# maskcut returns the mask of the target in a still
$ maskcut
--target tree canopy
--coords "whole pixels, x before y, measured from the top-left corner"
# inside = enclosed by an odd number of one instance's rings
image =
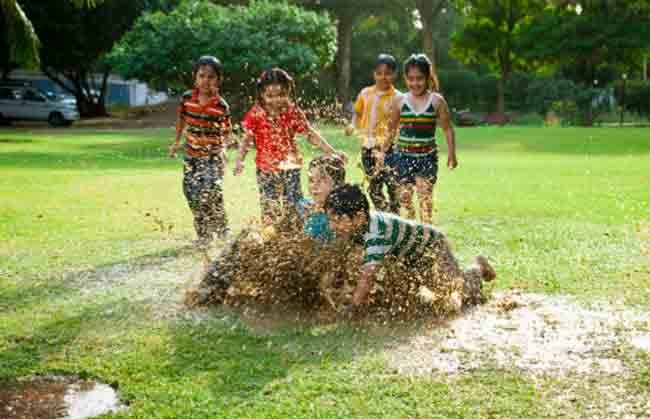
[[[115,46],[107,61],[125,78],[135,78],[146,81],[157,87],[172,87],[181,88],[191,85],[191,71],[193,62],[200,56],[206,54],[215,55],[223,61],[226,77],[235,82],[244,83],[257,76],[263,69],[273,66],[280,66],[296,76],[304,76],[312,74],[331,63],[336,49],[336,39],[333,24],[328,16],[309,11],[284,3],[275,3],[264,1],[253,1],[247,6],[220,7],[208,1],[184,2],[168,14],[158,12],[145,14],[137,20],[133,28]]]

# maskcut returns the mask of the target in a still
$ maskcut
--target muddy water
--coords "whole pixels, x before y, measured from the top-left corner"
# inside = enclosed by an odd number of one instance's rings
[[[105,384],[88,380],[82,380],[72,377],[36,377],[36,378],[0,383],[0,419],[21,419],[25,418],[42,419],[78,419],[91,418],[108,412],[112,412],[125,408],[120,402],[117,394],[113,388]]]

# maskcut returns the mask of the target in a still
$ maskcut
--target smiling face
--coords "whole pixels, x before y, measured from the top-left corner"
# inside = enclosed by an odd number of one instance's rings
[[[384,64],[379,64],[375,69],[373,74],[375,83],[378,89],[384,91],[390,89],[390,88],[394,82],[395,77],[395,73],[388,65]]]
[[[273,83],[275,84],[270,84],[264,87],[261,96],[264,107],[270,115],[275,115],[279,114],[286,109],[290,101],[288,91],[280,83]]]
[[[405,74],[405,78],[406,84],[409,90],[413,95],[418,96],[425,94],[428,89],[428,81],[427,75],[420,70],[417,66],[410,66]]]
[[[199,67],[196,73],[195,78],[195,85],[199,91],[200,94],[212,96],[218,94],[219,82],[219,77],[213,67],[208,65],[204,65]]]
[[[329,194],[334,188],[334,181],[321,167],[314,167],[309,170],[308,184],[308,188],[310,195],[314,201],[315,207],[322,208]]]

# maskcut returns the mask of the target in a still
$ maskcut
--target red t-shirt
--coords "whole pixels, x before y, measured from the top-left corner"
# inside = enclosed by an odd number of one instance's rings
[[[290,105],[284,112],[274,119],[270,118],[262,106],[255,104],[248,112],[242,121],[242,125],[246,131],[254,136],[256,147],[256,165],[262,172],[273,173],[302,165],[302,158],[295,140],[295,135],[299,133],[307,133],[309,126],[308,122],[303,112],[296,105]]]

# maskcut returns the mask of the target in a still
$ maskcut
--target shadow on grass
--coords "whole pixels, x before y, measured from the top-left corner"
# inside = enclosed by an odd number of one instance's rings
[[[7,380],[45,372],[51,372],[45,364],[53,356],[74,347],[75,340],[87,331],[102,330],[105,322],[112,322],[110,313],[126,313],[125,301],[105,301],[100,304],[90,301],[79,304],[68,301],[50,305],[44,301],[42,311],[21,312],[17,311],[13,313],[16,317],[13,322],[9,321],[12,313],[6,313],[7,321],[3,321],[2,335],[3,347],[0,353],[0,380]],[[67,373],[86,373],[83,371],[67,371]]]
[[[98,265],[92,268],[70,272],[55,273],[44,277],[20,277],[18,273],[11,274],[17,279],[1,283],[0,302],[0,313],[25,310],[35,307],[40,303],[49,299],[69,296],[81,290],[88,281],[101,279],[101,272],[119,266],[129,266],[135,271],[141,270],[158,265],[163,259],[184,257],[194,255],[197,251],[193,245],[185,245],[153,252],[133,258],[120,260],[109,263]]]
[[[180,326],[173,329],[174,356],[169,361],[169,374],[181,374],[191,380],[200,381],[202,389],[208,392],[207,399],[212,401],[209,406],[216,411],[236,417],[235,411],[252,413],[261,406],[288,403],[282,393],[289,392],[288,397],[298,404],[327,392],[329,388],[336,388],[336,392],[345,392],[346,387],[355,388],[359,385],[347,381],[354,377],[342,373],[350,371],[353,361],[384,348],[389,343],[409,336],[409,332],[403,330],[387,332],[341,324],[299,327],[291,326],[277,328],[270,334],[258,334],[242,323],[241,318],[235,313],[235,322],[229,327],[216,328],[198,326],[191,328]],[[200,411],[187,411],[184,417],[206,414]],[[257,412],[255,417],[276,417],[268,412]]]

